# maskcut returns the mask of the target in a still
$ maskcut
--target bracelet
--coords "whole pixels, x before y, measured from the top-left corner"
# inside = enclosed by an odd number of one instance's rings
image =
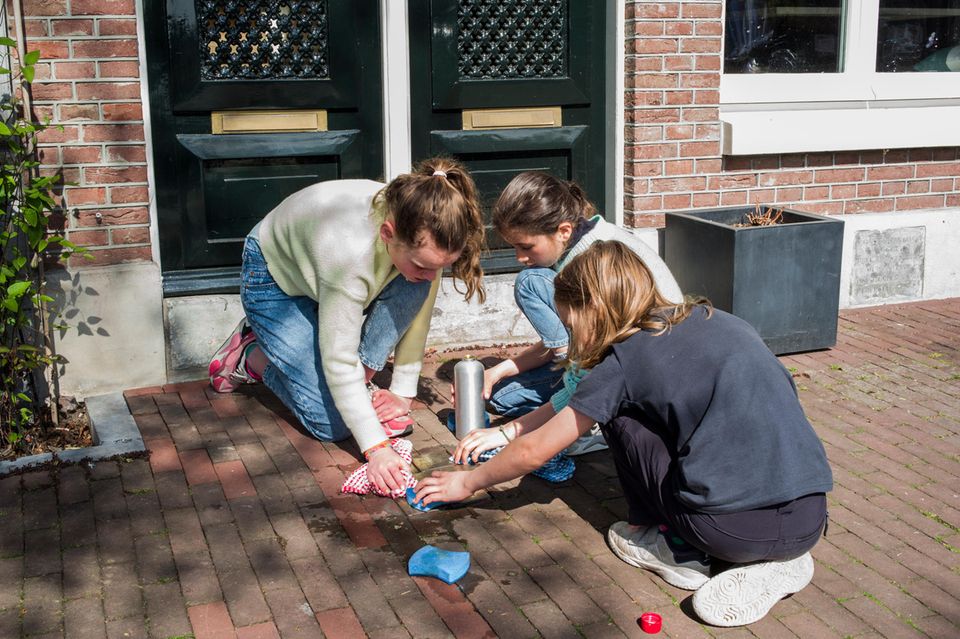
[[[371,453],[381,448],[390,447],[392,442],[388,439],[387,439],[372,447],[363,452],[364,457],[369,461],[369,457]]]

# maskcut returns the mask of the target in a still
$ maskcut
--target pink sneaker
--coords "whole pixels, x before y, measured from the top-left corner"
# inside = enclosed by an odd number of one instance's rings
[[[381,423],[382,426],[388,438],[395,438],[404,437],[412,433],[414,421],[409,415],[403,415],[398,417]]]
[[[208,372],[210,384],[216,392],[225,393],[233,392],[243,383],[253,383],[257,381],[248,375],[243,364],[243,354],[247,346],[255,341],[256,336],[244,317],[216,352],[209,365]]]

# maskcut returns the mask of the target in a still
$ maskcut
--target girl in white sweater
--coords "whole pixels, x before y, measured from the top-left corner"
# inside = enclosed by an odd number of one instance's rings
[[[467,171],[453,160],[440,158],[425,161],[411,173],[399,176],[386,185],[368,180],[336,180],[316,184],[288,196],[249,233],[244,248],[240,298],[247,315],[209,365],[211,383],[219,392],[230,392],[242,383],[262,380],[286,405],[313,436],[324,441],[340,441],[352,435],[368,461],[368,479],[384,494],[402,489],[407,465],[389,445],[389,438],[408,434],[412,420],[406,417],[416,391],[431,314],[444,267],[465,284],[465,298],[483,294],[480,258],[484,231],[475,186]],[[367,384],[393,351],[395,355],[390,389],[369,393]]]

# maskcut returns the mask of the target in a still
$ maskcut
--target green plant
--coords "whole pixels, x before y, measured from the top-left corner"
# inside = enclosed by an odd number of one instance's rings
[[[10,95],[0,98],[0,258],[0,328],[3,338],[0,348],[0,443],[8,449],[23,449],[25,430],[35,426],[45,427],[50,419],[46,410],[46,370],[61,360],[51,349],[47,337],[45,306],[54,300],[44,293],[44,266],[46,261],[84,251],[48,228],[57,208],[52,190],[59,181],[59,175],[40,175],[37,153],[38,135],[50,124],[36,122],[18,94],[27,95],[39,60],[39,51],[30,51],[19,60],[15,40],[0,36],[0,44],[8,53],[6,59],[18,62],[16,70],[0,67],[0,79],[10,78]]]

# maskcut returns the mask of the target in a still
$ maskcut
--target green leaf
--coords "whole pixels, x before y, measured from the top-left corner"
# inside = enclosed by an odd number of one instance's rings
[[[27,52],[23,60],[23,66],[27,66],[36,64],[40,58],[40,50],[33,50]]]
[[[35,68],[32,66],[24,66],[22,69],[24,81],[27,83],[31,83],[34,81],[35,73]]]
[[[26,281],[19,281],[10,285],[7,290],[7,296],[15,298],[23,295],[31,286],[32,282]]]
[[[0,37],[0,45],[10,47],[17,47],[16,41],[9,37]]]
[[[8,136],[12,135],[12,133],[10,129],[6,124],[1,121],[0,122],[0,135]]]

